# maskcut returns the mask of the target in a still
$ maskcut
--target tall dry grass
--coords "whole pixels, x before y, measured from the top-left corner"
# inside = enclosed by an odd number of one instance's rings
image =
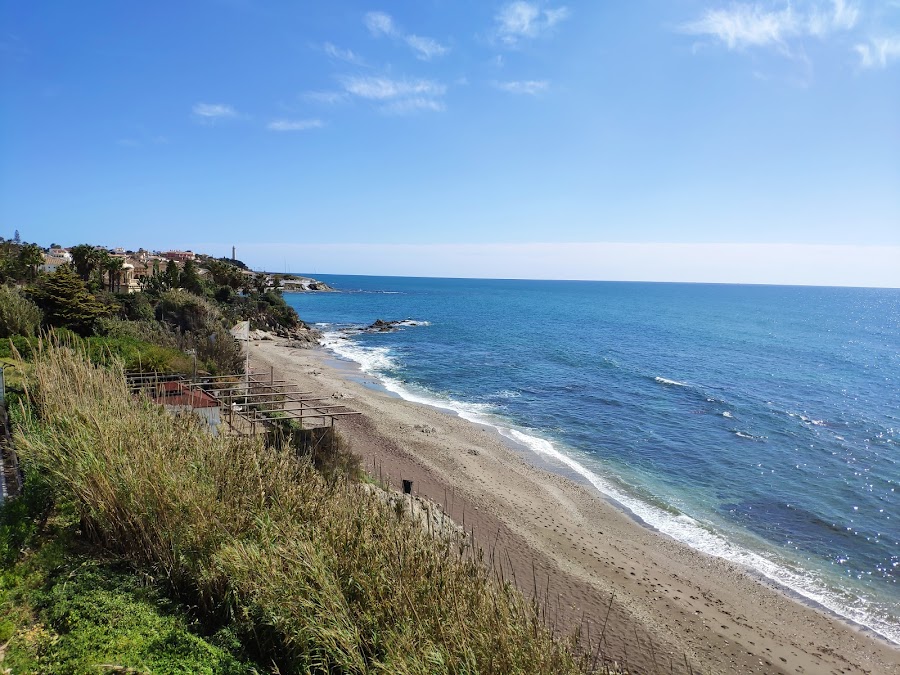
[[[207,620],[230,624],[253,651],[282,672],[347,673],[575,673],[583,670],[566,645],[552,639],[532,607],[515,588],[490,578],[482,565],[461,555],[452,543],[439,541],[354,482],[324,479],[311,465],[286,452],[268,450],[253,440],[210,435],[190,416],[173,417],[151,402],[130,397],[120,371],[94,367],[75,349],[46,343],[38,350],[29,391],[31,421],[16,434],[21,454],[49,475],[59,496],[72,502],[81,514],[84,532],[95,542],[143,570],[164,579]]]

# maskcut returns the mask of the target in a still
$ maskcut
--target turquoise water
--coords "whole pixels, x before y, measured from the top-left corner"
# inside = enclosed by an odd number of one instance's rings
[[[452,408],[467,419],[490,424],[540,457],[567,467],[656,528],[696,548],[737,562],[900,644],[900,290],[669,284],[428,279],[320,276],[343,293],[285,295],[303,319],[326,331],[326,345],[405,398]],[[410,319],[427,323],[381,334],[340,332],[378,320]]]

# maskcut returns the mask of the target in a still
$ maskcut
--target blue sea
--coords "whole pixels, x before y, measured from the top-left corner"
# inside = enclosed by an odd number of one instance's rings
[[[466,419],[490,425],[540,459],[573,473],[656,529],[695,548],[732,561],[900,644],[900,290],[685,284],[403,278],[318,275],[341,293],[285,294],[302,318],[325,332],[327,346],[402,397],[454,410]],[[417,321],[390,333],[348,333],[378,319]]]

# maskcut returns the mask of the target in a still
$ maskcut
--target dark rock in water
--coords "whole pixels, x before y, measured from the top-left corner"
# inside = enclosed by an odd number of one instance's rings
[[[375,322],[368,326],[366,330],[377,332],[385,332],[389,331],[394,330],[394,326],[400,322],[392,321],[385,321],[381,319],[377,319]]]

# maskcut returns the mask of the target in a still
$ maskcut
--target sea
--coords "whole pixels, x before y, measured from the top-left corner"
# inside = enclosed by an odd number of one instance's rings
[[[732,561],[792,593],[900,645],[900,290],[699,284],[446,279],[317,275],[340,292],[284,295],[303,319],[323,331],[325,347],[397,396],[450,410],[468,420],[493,427],[535,461],[574,476],[647,525],[698,550]],[[377,319],[405,322],[389,333],[361,331]]]

